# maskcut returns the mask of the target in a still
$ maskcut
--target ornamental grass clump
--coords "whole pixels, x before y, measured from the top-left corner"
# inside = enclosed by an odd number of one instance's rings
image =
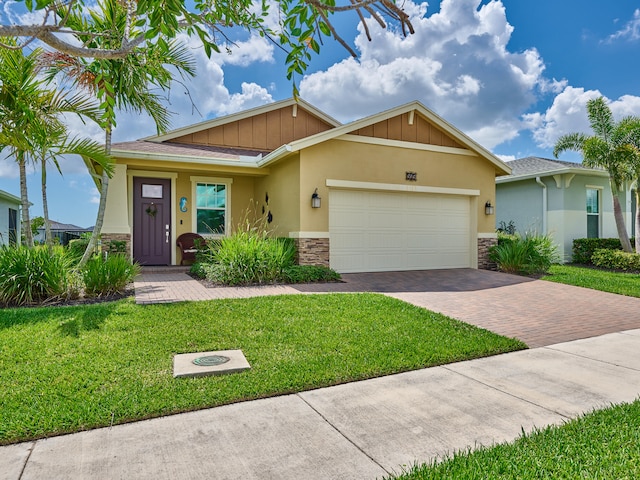
[[[119,254],[113,254],[106,257],[99,255],[94,256],[88,261],[81,274],[84,285],[85,296],[90,297],[96,297],[114,294],[123,292],[126,286],[134,280],[135,276],[140,273],[140,266],[130,261],[125,255]]]
[[[0,251],[0,303],[12,306],[18,306],[51,302],[70,297],[77,293],[73,285],[71,269],[71,261],[62,248],[49,249],[43,246],[31,248],[24,246],[1,246]]]
[[[275,282],[281,275],[284,268],[292,264],[295,256],[295,250],[291,244],[283,239],[268,237],[265,232],[246,230],[237,232],[230,236],[219,239],[216,243],[212,257],[214,262],[205,267],[207,279],[215,283],[231,285],[262,284]]]
[[[538,275],[548,272],[551,265],[559,260],[558,248],[549,235],[541,235],[526,233],[523,237],[517,234],[511,235],[507,235],[499,234],[499,240],[498,245],[490,248],[490,259],[496,263],[500,271],[507,273],[530,275]]]

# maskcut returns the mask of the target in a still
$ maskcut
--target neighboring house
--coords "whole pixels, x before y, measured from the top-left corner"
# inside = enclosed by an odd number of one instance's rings
[[[72,240],[79,238],[84,232],[92,232],[92,228],[87,229],[71,224],[65,224],[50,220],[51,235],[54,240],[57,238],[60,245],[67,245],[71,239]],[[45,227],[43,226],[38,229],[36,234],[34,237],[34,242],[43,243],[45,242]]]
[[[559,253],[565,261],[571,261],[573,239],[590,237],[602,238],[618,236],[614,217],[612,196],[609,184],[609,175],[605,170],[589,168],[577,163],[533,157],[529,157],[507,162],[512,170],[511,175],[496,178],[496,220],[499,226],[513,222],[520,233],[531,232],[543,234],[550,234],[559,246]],[[633,232],[633,196],[631,190],[627,189],[619,195],[629,232]]]
[[[20,228],[20,216],[21,200],[20,198],[0,189],[0,245],[14,245],[20,242],[21,229]]]
[[[109,187],[102,237],[105,248],[110,240],[126,241],[134,260],[147,265],[180,264],[180,255],[175,239],[184,232],[195,232],[212,237],[229,234],[252,206],[265,215],[276,235],[296,239],[300,264],[328,265],[341,273],[446,268],[475,268],[488,265],[486,249],[496,242],[495,215],[485,213],[485,203],[495,203],[495,177],[511,173],[505,163],[419,103],[415,102],[343,125],[306,102],[290,99],[132,142],[113,144],[112,152],[117,162]]]

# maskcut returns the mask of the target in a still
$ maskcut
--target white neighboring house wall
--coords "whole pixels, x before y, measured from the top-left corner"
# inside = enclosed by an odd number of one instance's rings
[[[0,245],[9,245],[10,241],[10,224],[11,210],[15,211],[16,219],[16,234],[15,232],[17,244],[20,242],[21,228],[20,219],[21,221],[20,209],[21,203],[20,198],[0,189]]]
[[[496,223],[499,228],[502,222],[507,224],[512,220],[520,234],[531,233],[550,234],[558,246],[558,253],[565,262],[570,262],[572,258],[573,240],[587,237],[587,214],[586,201],[588,189],[598,190],[599,199],[598,238],[617,238],[617,230],[614,217],[612,196],[609,185],[609,178],[606,172],[592,169],[567,167],[562,165],[554,171],[541,172],[529,171],[519,176],[514,168],[515,175],[496,179]],[[621,195],[621,205],[628,219],[631,214],[628,210],[630,206],[630,189],[626,188]],[[627,230],[631,233],[631,222],[626,221]],[[511,166],[515,162],[507,162]]]

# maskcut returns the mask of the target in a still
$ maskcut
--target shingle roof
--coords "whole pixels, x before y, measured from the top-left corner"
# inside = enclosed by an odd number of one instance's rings
[[[257,157],[269,152],[253,150],[235,149],[222,147],[166,142],[159,143],[142,140],[117,143],[112,145],[112,152],[122,154],[122,152],[132,152],[146,154],[157,154],[196,157],[207,159],[239,160],[243,157]]]
[[[551,175],[569,170],[584,170],[585,173],[593,172],[601,175],[605,170],[597,168],[590,168],[578,163],[538,157],[525,157],[527,158],[518,159],[506,162],[512,169],[511,175],[500,177],[499,182],[508,181],[517,177],[522,177],[542,175]]]
[[[51,230],[62,231],[83,231],[88,229],[72,224],[66,224],[50,220],[49,222]],[[44,231],[44,226],[39,229]]]

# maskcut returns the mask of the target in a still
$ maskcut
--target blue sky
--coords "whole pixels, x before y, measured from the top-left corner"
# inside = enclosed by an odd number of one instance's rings
[[[640,114],[640,5],[630,0],[607,1],[575,0],[525,2],[521,0],[446,0],[421,3],[403,2],[404,8],[410,14],[417,34],[405,38],[396,31],[385,31],[372,26],[373,42],[367,41],[352,15],[335,17],[339,32],[359,52],[359,60],[350,59],[348,53],[334,41],[326,40],[320,56],[313,61],[307,74],[298,80],[302,97],[343,123],[417,99],[505,160],[534,155],[552,158],[552,145],[560,134],[576,131],[589,131],[585,110],[586,100],[602,95],[606,97],[616,117]],[[219,54],[209,61],[192,41],[198,65],[198,78],[188,86],[200,113],[195,114],[181,86],[172,89],[169,107],[175,128],[292,96],[291,84],[285,77],[284,54],[264,39],[246,36],[239,39],[231,55]],[[48,175],[51,219],[84,227],[94,225],[98,194],[80,159],[64,159],[62,177],[52,170]],[[149,118],[122,114],[114,135],[116,141],[132,140],[155,133]],[[17,169],[11,160],[0,159],[0,189],[19,195]],[[33,216],[42,215],[38,174],[29,177],[29,192]],[[69,123],[72,130],[102,140],[101,131],[91,126],[84,126],[72,119]],[[13,3],[0,0],[0,16],[6,19]],[[579,162],[578,155],[566,154],[561,158]]]

